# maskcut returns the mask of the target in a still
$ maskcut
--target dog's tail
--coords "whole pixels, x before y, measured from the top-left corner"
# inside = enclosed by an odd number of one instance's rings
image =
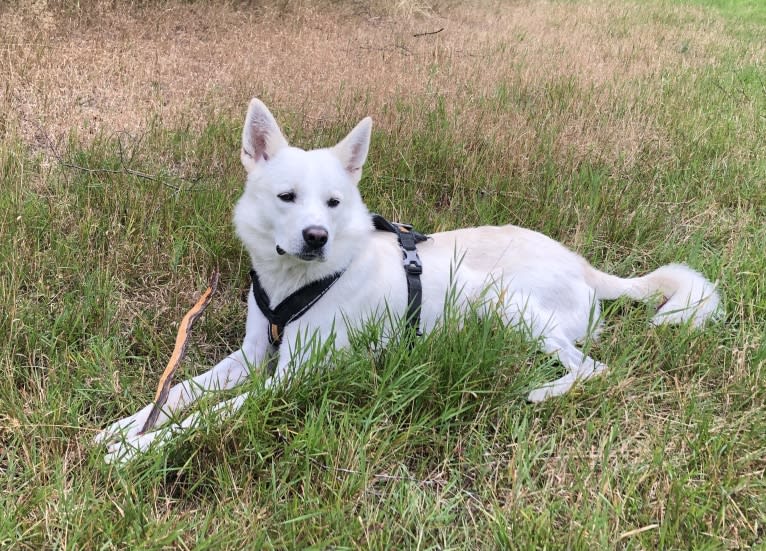
[[[707,319],[720,317],[723,313],[720,304],[720,298],[715,285],[698,272],[683,264],[668,264],[642,277],[622,278],[605,273],[590,267],[586,277],[589,283],[596,291],[598,299],[614,299],[625,296],[642,301],[659,296],[661,302],[656,314],[652,320],[653,324],[676,324],[690,321],[696,327],[700,327]]]

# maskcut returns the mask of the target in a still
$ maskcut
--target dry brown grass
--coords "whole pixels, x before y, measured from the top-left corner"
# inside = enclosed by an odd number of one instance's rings
[[[44,151],[74,130],[81,139],[121,130],[136,131],[153,118],[168,124],[201,124],[216,112],[240,117],[249,96],[264,96],[276,109],[303,113],[312,121],[373,114],[377,124],[389,127],[418,125],[417,119],[401,120],[394,107],[399,100],[429,102],[440,96],[457,119],[456,128],[509,144],[509,154],[523,167],[524,157],[545,128],[546,95],[553,90],[569,96],[565,113],[556,113],[556,156],[601,158],[632,166],[647,147],[655,153],[664,149],[665,136],[652,117],[630,105],[639,91],[637,81],[660,90],[660,74],[707,62],[727,40],[720,24],[684,9],[648,7],[639,3],[615,8],[597,1],[578,3],[532,2],[467,4],[436,8],[421,2],[397,2],[386,10],[358,1],[339,6],[289,4],[287,9],[225,5],[213,6],[172,2],[156,6],[116,9],[108,2],[93,2],[81,10],[52,8],[43,0],[24,0],[0,13],[0,27],[4,29],[0,68],[6,84],[0,89],[1,125],[19,131],[26,142]],[[487,112],[486,98],[496,98],[501,84],[523,93],[529,109],[499,109],[493,121],[477,114]],[[444,28],[437,35],[413,35]]]

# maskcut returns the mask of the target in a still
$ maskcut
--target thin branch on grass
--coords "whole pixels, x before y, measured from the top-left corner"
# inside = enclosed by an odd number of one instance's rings
[[[179,185],[175,185],[167,181],[163,178],[157,175],[152,175],[129,168],[121,163],[120,169],[95,168],[78,165],[60,160],[59,162],[60,166],[94,174],[124,174],[150,181],[157,182],[177,192],[190,190]],[[177,179],[190,184],[195,184],[199,181],[199,177],[192,180],[181,177],[176,177]]]
[[[435,31],[425,32],[424,32],[413,34],[413,37],[419,37],[433,35],[437,34],[443,31],[444,29],[443,27]]]
[[[62,161],[59,165],[66,167],[96,174],[102,173],[111,174],[126,174],[153,181],[158,181],[159,179],[155,176],[140,172],[123,166],[122,168],[118,169],[94,168],[86,167]],[[178,190],[181,188],[178,188],[164,182],[163,183],[174,189]]]
[[[188,188],[168,182],[166,178],[130,168],[139,144],[144,140],[145,133],[140,135],[137,139],[126,131],[117,131],[112,135],[117,143],[117,151],[119,158],[119,169],[113,169],[98,167],[87,167],[64,160],[63,156],[59,153],[48,139],[49,145],[60,166],[85,172],[92,174],[125,174],[149,181],[156,182],[177,192],[188,190]],[[131,148],[127,162],[125,152],[126,148],[123,142],[123,136],[127,136],[133,140],[134,144]],[[174,179],[192,185],[196,185],[201,179],[201,177],[196,177],[192,179],[179,176],[173,176]]]
[[[156,182],[160,181],[164,185],[176,191],[182,191],[181,186],[175,186],[159,178],[140,171],[135,170],[127,167],[132,163],[137,147],[143,140],[146,134],[141,134],[138,139],[134,139],[135,144],[131,151],[130,158],[126,164],[124,157],[124,150],[122,138],[123,134],[133,139],[133,136],[126,131],[118,131],[113,134],[116,138],[117,142],[121,168],[117,170],[113,169],[86,167],[65,161],[63,155],[44,128],[35,120],[29,121],[35,125],[39,134],[45,141],[52,155],[58,162],[60,166],[94,174],[127,174],[140,178]],[[176,177],[180,180],[192,184],[196,184],[200,178],[190,179],[180,177]]]

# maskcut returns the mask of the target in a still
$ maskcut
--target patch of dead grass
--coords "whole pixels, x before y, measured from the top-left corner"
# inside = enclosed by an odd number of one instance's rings
[[[531,2],[466,4],[440,8],[417,2],[399,2],[387,11],[375,10],[363,2],[335,5],[297,4],[285,9],[173,2],[128,9],[96,1],[81,11],[49,7],[45,0],[24,0],[0,13],[0,26],[6,31],[0,45],[0,72],[7,81],[0,95],[0,130],[19,132],[25,142],[44,152],[74,131],[80,139],[118,131],[138,131],[154,118],[168,124],[200,125],[217,113],[241,117],[249,96],[264,96],[276,109],[303,113],[309,123],[372,114],[379,126],[405,129],[425,124],[415,116],[397,116],[396,103],[419,101],[426,106],[440,96],[454,117],[456,133],[473,126],[480,116],[487,136],[508,146],[508,157],[521,164],[538,142],[540,130],[554,130],[553,155],[575,161],[586,157],[629,166],[639,161],[646,148],[661,154],[668,140],[650,112],[634,107],[640,79],[659,90],[661,74],[710,62],[711,54],[727,42],[721,25],[688,8],[634,4]],[[487,121],[485,100],[507,83],[524,91],[524,101],[497,107],[494,121]],[[440,30],[437,34],[413,35]]]

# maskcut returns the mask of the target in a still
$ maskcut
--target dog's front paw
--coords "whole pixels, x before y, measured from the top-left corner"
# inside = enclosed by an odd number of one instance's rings
[[[93,440],[94,444],[111,444],[119,440],[128,440],[137,436],[143,427],[147,419],[152,408],[152,404],[149,404],[135,414],[118,421],[98,433]]]
[[[126,464],[141,454],[145,452],[154,444],[158,444],[166,440],[169,435],[169,430],[162,429],[157,431],[141,434],[137,434],[129,438],[125,438],[108,446],[108,452],[104,457],[104,461],[109,464]]]
[[[555,395],[550,388],[542,387],[544,388],[539,388],[532,391],[528,394],[527,401],[531,403],[539,403]]]
[[[527,400],[532,403],[539,403],[551,398],[563,395],[571,389],[577,379],[569,375],[556,381],[544,385],[539,388],[532,390],[528,395]]]

